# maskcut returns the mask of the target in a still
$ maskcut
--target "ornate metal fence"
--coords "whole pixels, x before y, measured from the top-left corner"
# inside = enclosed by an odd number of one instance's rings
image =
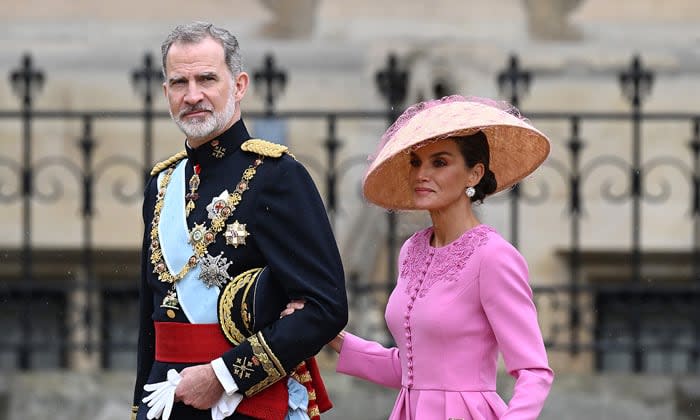
[[[543,323],[546,343],[551,351],[593,354],[597,369],[643,371],[666,369],[699,372],[700,326],[700,113],[644,113],[642,105],[653,84],[653,74],[642,66],[640,57],[634,57],[628,69],[621,69],[619,77],[622,90],[630,103],[630,112],[525,112],[532,121],[558,121],[568,124],[568,139],[556,139],[568,149],[568,162],[550,159],[545,165],[567,185],[567,202],[549,195],[547,182],[527,188],[515,187],[505,196],[509,221],[509,240],[521,248],[522,208],[555,203],[567,209],[569,245],[559,251],[567,269],[567,275],[554,285],[533,287],[537,304],[548,319]],[[148,54],[140,67],[132,72],[132,81],[142,98],[142,109],[123,111],[34,110],[34,99],[46,78],[27,54],[9,79],[21,103],[20,110],[0,111],[0,121],[21,121],[21,132],[15,141],[21,145],[17,156],[0,151],[0,169],[10,174],[0,185],[0,205],[19,205],[22,237],[18,249],[6,250],[0,258],[7,269],[0,271],[0,323],[6,333],[0,336],[0,367],[26,369],[73,366],[72,354],[78,351],[104,368],[128,366],[134,353],[139,250],[105,251],[94,242],[95,191],[106,171],[119,167],[145,179],[153,161],[154,121],[170,118],[167,113],[154,110],[153,91],[162,79]],[[246,113],[246,117],[317,120],[325,123],[324,155],[303,159],[324,181],[324,198],[332,223],[342,203],[337,192],[339,178],[365,160],[365,155],[339,159],[338,121],[369,119],[390,123],[405,105],[409,76],[395,55],[389,55],[386,67],[376,73],[377,88],[386,101],[384,111],[275,111],[275,98],[288,79],[268,55],[263,68],[253,73],[254,81],[265,88],[266,106],[262,112]],[[690,187],[688,200],[691,246],[671,254],[650,255],[641,242],[643,202],[665,203],[671,195],[667,184],[658,191],[650,191],[647,175],[663,166],[679,171]],[[58,166],[70,172],[79,186],[81,205],[81,248],[48,253],[34,244],[33,205],[59,200],[63,186],[59,180],[40,186],[36,179],[49,168]],[[617,253],[584,251],[581,244],[581,228],[587,197],[582,190],[600,167],[620,171],[618,176],[600,185],[600,201],[629,204],[630,248]],[[379,307],[395,283],[399,214],[386,214],[386,274],[381,279],[360,277],[349,267],[347,286],[354,309],[361,310],[360,301]],[[53,119],[81,122],[80,163],[61,155],[34,160],[33,123]],[[94,125],[119,119],[143,125],[142,160],[117,155],[95,162]],[[606,153],[584,161],[580,152],[587,144],[580,134],[583,127],[598,120],[632,125],[630,158]],[[670,121],[688,125],[688,159],[660,156],[644,160],[641,154],[646,139],[640,127],[648,121]],[[503,96],[516,106],[536,75],[521,68],[515,55],[496,77]],[[690,267],[690,272],[668,281],[650,281],[644,266],[668,258],[676,258],[678,264]],[[593,281],[583,274],[591,264],[607,264],[619,269],[614,282]],[[141,199],[140,188],[129,191],[122,179],[110,187],[116,200],[133,204]],[[109,281],[109,265],[120,264],[133,283]],[[51,270],[66,260],[79,262],[80,272],[57,276],[63,270]],[[441,83],[434,84],[435,95],[446,93]],[[611,187],[615,182],[626,184],[621,193]]]

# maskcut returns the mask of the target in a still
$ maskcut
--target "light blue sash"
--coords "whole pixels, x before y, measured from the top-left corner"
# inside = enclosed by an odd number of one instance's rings
[[[164,261],[170,273],[174,275],[181,271],[193,253],[193,247],[188,243],[189,235],[185,211],[185,165],[188,159],[184,159],[178,164],[173,173],[166,192],[158,228],[158,232]],[[180,306],[190,322],[196,324],[217,323],[217,303],[220,290],[216,287],[207,288],[199,278],[201,268],[198,264],[181,279],[175,285]],[[160,173],[158,180],[159,186],[164,172]]]
[[[289,378],[287,383],[288,387],[288,396],[289,394],[288,403],[289,409],[287,415],[285,416],[285,420],[310,420],[307,413],[308,407],[308,392],[305,386],[293,379]]]

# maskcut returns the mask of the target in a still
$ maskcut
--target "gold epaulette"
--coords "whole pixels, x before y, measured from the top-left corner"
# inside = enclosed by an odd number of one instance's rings
[[[186,157],[187,157],[187,152],[183,150],[165,160],[158,163],[154,166],[150,173],[151,176],[154,176],[160,173],[160,172],[178,162]]]
[[[287,146],[260,139],[251,139],[244,142],[241,146],[241,150],[258,154],[267,157],[272,157],[277,158],[281,157],[283,153],[286,153],[293,157],[294,157],[289,151]]]

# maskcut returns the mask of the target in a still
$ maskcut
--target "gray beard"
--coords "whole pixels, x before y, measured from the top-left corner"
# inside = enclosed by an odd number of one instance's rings
[[[181,131],[185,134],[188,139],[200,139],[208,137],[224,129],[226,125],[231,119],[235,113],[236,107],[235,99],[232,95],[227,102],[225,108],[219,112],[213,112],[212,114],[202,118],[194,119],[187,121],[183,121],[179,114],[176,118],[170,110],[171,117]],[[180,113],[189,112],[194,109],[190,108]]]

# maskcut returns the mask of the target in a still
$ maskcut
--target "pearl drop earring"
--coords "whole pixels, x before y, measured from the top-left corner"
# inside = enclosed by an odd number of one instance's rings
[[[476,191],[474,187],[470,186],[466,188],[465,193],[467,197],[471,198],[475,195]]]

